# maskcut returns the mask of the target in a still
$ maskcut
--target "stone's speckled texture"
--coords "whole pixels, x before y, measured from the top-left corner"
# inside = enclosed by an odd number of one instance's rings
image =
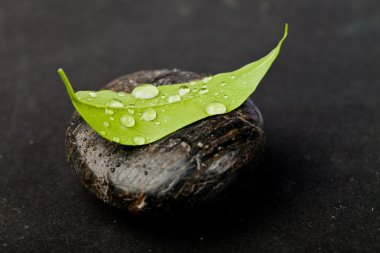
[[[82,181],[84,186],[105,202],[121,208],[126,209],[133,213],[158,214],[182,208],[195,207],[214,201],[224,194],[239,175],[244,174],[256,166],[262,152],[264,141],[264,135],[261,114],[252,101],[248,100],[245,104],[238,109],[228,114],[210,117],[192,124],[154,143],[139,147],[124,146],[107,141],[93,131],[76,112],[74,114],[67,131],[66,139],[67,157],[70,164]],[[175,70],[161,70],[157,71],[143,71],[124,76],[107,85],[106,89],[129,92],[139,83],[152,83],[159,85],[183,82],[198,79],[203,76],[194,73]]]

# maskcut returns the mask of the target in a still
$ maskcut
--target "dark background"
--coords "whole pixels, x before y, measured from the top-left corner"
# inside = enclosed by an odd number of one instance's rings
[[[0,0],[0,252],[92,251],[113,252],[331,252],[371,252],[380,251],[380,39],[380,2],[375,0],[303,1],[252,1],[230,0],[208,1],[172,1],[34,0]],[[263,56],[273,48],[281,37],[285,22],[289,22],[289,36],[277,60],[253,97],[263,112],[267,134],[267,150],[264,163],[251,185],[226,205],[216,209],[182,217],[144,218],[128,215],[99,201],[85,190],[66,162],[64,145],[65,129],[73,107],[56,72],[57,67],[64,67],[76,90],[96,89],[120,75],[144,69],[175,68],[211,74],[233,70]]]

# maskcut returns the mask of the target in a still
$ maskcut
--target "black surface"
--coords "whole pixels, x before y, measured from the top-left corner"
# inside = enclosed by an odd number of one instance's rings
[[[380,59],[380,1],[243,1],[235,0],[213,1],[103,1],[1,0],[0,5],[0,174],[0,252],[84,251],[169,252],[301,252],[356,251],[375,252],[380,250],[380,108]],[[265,163],[249,191],[240,193],[230,206],[188,217],[140,218],[126,214],[104,204],[84,190],[66,163],[64,152],[65,129],[73,108],[56,73],[57,67],[64,67],[77,90],[94,89],[121,75],[139,70],[176,67],[196,72],[216,73],[235,69],[266,54],[280,39],[285,21],[289,22],[289,36],[279,58],[253,97],[263,112],[268,139]]]

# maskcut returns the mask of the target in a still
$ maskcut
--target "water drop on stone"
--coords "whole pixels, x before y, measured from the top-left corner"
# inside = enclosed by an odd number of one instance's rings
[[[145,110],[142,114],[142,115],[141,119],[145,121],[151,121],[155,119],[156,119],[157,115],[155,110],[151,108],[149,108]]]
[[[199,94],[202,94],[200,95],[205,94],[208,92],[208,89],[203,87],[203,88],[200,89]]]
[[[106,121],[104,121],[103,124],[104,127],[109,127],[109,123]]]
[[[106,108],[105,109],[105,114],[112,115],[114,113],[113,110]]]
[[[206,112],[210,115],[222,114],[226,112],[227,110],[225,105],[219,102],[213,102],[215,103],[210,103],[206,105]]]
[[[133,142],[138,145],[141,145],[145,143],[145,138],[140,136],[137,136],[133,137]]]
[[[181,101],[181,97],[178,95],[171,95],[170,97],[169,95],[168,102],[169,103],[171,103]]]
[[[95,92],[89,92],[89,95],[92,97],[96,97],[97,95],[97,93]]]
[[[183,96],[189,93],[190,92],[190,88],[188,86],[184,85],[182,85],[181,87],[180,85],[178,92],[180,96]]]
[[[133,127],[135,125],[135,121],[133,117],[127,114],[128,115],[124,115],[120,118],[120,122],[122,126],[127,127]]]
[[[140,85],[134,88],[132,92],[132,96],[139,99],[150,99],[156,97],[159,93],[159,92],[158,88],[151,84],[142,84],[144,85]]]
[[[110,102],[109,100],[108,106],[111,107],[115,108],[119,108],[124,106],[120,101],[116,100],[111,100]]]

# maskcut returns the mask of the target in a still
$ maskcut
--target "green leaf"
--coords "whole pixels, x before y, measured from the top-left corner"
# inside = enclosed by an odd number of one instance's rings
[[[219,74],[196,81],[172,85],[167,85],[156,87],[150,84],[138,85],[131,94],[106,90],[96,91],[79,91],[74,93],[70,83],[62,69],[58,70],[75,108],[88,124],[99,134],[111,141],[126,145],[142,145],[156,141],[194,122],[213,115],[227,113],[239,107],[254,91],[278,55],[282,44],[286,37],[288,28],[286,23],[283,37],[278,44],[268,55],[233,72]]]

